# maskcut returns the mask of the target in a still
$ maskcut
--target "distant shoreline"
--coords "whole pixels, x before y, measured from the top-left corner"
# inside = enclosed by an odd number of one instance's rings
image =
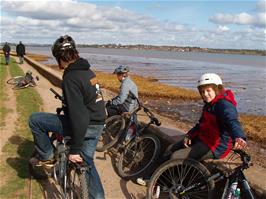
[[[183,47],[177,46],[170,46],[162,45],[164,46],[146,45],[140,44],[132,45],[112,44],[77,44],[77,46],[82,48],[84,47],[93,48],[114,49],[118,49],[139,50],[147,50],[158,51],[179,52],[200,52],[209,53],[228,54],[232,54],[249,55],[262,56],[266,56],[266,50],[236,49],[221,49],[207,48],[193,47],[187,46]],[[24,45],[40,47],[49,46],[49,47],[52,45],[44,44],[26,44]],[[17,44],[10,43],[11,46],[15,46]],[[2,47],[3,43],[1,43]]]

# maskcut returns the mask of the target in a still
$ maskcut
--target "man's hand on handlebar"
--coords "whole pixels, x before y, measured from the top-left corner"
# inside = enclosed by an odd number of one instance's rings
[[[71,162],[78,163],[84,162],[83,161],[82,157],[78,154],[70,154],[68,158]]]

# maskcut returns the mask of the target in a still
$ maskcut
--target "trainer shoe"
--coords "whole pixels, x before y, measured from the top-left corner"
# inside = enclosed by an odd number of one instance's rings
[[[140,185],[143,186],[147,186],[147,180],[146,180],[142,178],[137,178],[136,182]]]
[[[38,167],[38,166],[43,167],[48,169],[52,168],[55,164],[56,160],[54,158],[46,160],[39,160],[38,158],[34,157],[32,157],[29,161],[31,164]]]

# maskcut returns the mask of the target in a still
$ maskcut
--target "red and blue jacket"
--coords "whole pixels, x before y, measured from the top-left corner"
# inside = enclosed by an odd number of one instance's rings
[[[237,103],[236,102],[233,94],[230,90],[226,90],[221,94],[215,97],[211,102],[204,105],[202,114],[200,119],[198,123],[188,132],[188,136],[192,139],[198,138],[210,148],[214,155],[215,159],[219,159],[225,157],[229,153],[232,148],[233,142],[236,138],[247,139],[243,131],[240,123],[238,119],[238,114],[236,108]]]

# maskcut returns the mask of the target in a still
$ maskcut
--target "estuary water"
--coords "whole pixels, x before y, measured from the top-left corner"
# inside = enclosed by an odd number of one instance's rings
[[[112,73],[115,67],[120,64],[126,64],[131,68],[131,73],[147,77],[153,77],[166,84],[196,90],[197,82],[198,78],[204,73],[217,73],[222,77],[225,87],[231,89],[235,94],[236,99],[238,103],[238,111],[242,113],[261,115],[266,115],[266,57],[262,56],[244,55],[226,54],[200,53],[198,52],[174,52],[156,51],[138,50],[116,49],[86,48],[78,48],[81,56],[85,58],[91,63],[92,69]],[[27,47],[27,51],[30,52],[40,54],[49,55],[50,59],[44,63],[52,64],[56,63],[51,54],[49,47]]]

